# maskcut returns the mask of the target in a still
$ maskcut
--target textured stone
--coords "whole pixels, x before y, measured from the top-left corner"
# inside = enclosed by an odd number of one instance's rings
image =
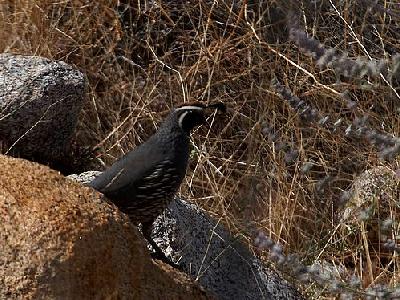
[[[84,185],[87,185],[99,175],[103,172],[99,171],[88,171],[80,174],[71,174],[66,177],[70,179],[81,183]]]
[[[218,299],[302,299],[300,293],[293,287],[271,270],[265,267],[248,249],[241,241],[230,234],[224,227],[202,210],[196,206],[179,199],[175,199],[161,216],[155,221],[152,237],[157,244],[172,261],[179,264],[185,272],[198,282],[208,291],[216,295]],[[86,184],[93,179],[101,172],[90,171],[77,175],[71,175],[70,178]]]
[[[342,221],[348,223],[357,222],[363,219],[367,219],[379,213],[380,218],[389,217],[390,213],[390,207],[394,208],[399,207],[400,203],[399,197],[400,193],[400,179],[394,171],[384,166],[378,166],[362,173],[355,179],[350,194],[350,199],[346,202],[344,211],[343,212]]]
[[[218,299],[303,299],[298,291],[275,273],[262,264],[248,249],[238,237],[233,236],[216,220],[208,216],[206,212],[197,207],[182,200],[176,199],[156,221],[153,231],[153,238],[158,245],[174,262],[178,263],[186,273],[197,281],[207,290],[216,295]]]
[[[70,143],[70,139],[76,125],[78,116],[84,100],[85,80],[81,72],[63,62],[51,61],[45,58],[33,56],[26,56],[7,54],[0,54],[0,141],[3,145],[3,152],[16,153],[20,156],[45,162],[61,161]]]
[[[129,222],[128,218],[113,206],[100,199],[100,194],[60,175],[46,167],[23,160],[0,155],[0,239],[0,299],[189,299],[211,299],[203,291],[178,272],[160,264],[155,264],[151,259],[141,236],[136,227]]]
[[[384,247],[388,238],[394,239],[397,246],[400,242],[400,238],[398,237],[395,222],[400,218],[400,179],[396,172],[385,166],[379,166],[368,170],[359,175],[354,181],[350,194],[350,198],[345,204],[341,217],[342,230],[345,232],[343,236],[349,236],[348,244],[356,241],[363,240],[368,243],[369,254],[372,259],[375,257],[381,259],[385,257],[391,259],[393,252],[390,248]],[[356,234],[360,236],[360,239],[353,238]]]

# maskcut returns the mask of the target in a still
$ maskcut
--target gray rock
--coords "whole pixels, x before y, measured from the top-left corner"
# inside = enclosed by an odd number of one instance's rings
[[[186,273],[198,282],[208,291],[217,296],[218,299],[303,299],[299,292],[277,274],[263,265],[261,261],[254,256],[242,242],[233,236],[217,221],[208,216],[206,212],[194,205],[179,199],[175,199],[161,216],[157,218],[153,228],[152,238],[172,261],[179,264]],[[95,178],[100,172],[90,171],[79,175],[73,174],[69,178],[86,184]]]
[[[232,236],[218,221],[213,219],[198,207],[177,198],[156,221],[153,230],[153,237],[155,241],[168,257],[180,265],[187,274],[198,281],[205,289],[216,295],[219,299],[303,299],[299,292],[277,274],[262,264],[237,237]]]
[[[395,171],[385,166],[378,166],[365,171],[357,177],[355,179],[353,183],[352,188],[349,193],[349,198],[344,204],[344,209],[342,213],[341,220],[343,223],[348,225],[357,223],[373,217],[383,220],[393,214],[399,204],[398,194],[400,190],[400,180]]]
[[[66,177],[70,179],[81,183],[84,185],[87,185],[94,179],[103,172],[97,171],[88,171],[80,174],[71,174]]]
[[[85,88],[85,79],[81,72],[63,62],[51,61],[45,58],[33,56],[26,56],[7,54],[0,54],[0,140],[7,153],[17,153],[21,156],[48,162],[63,160],[63,156],[69,145],[71,136],[76,126],[78,115],[83,104]]]

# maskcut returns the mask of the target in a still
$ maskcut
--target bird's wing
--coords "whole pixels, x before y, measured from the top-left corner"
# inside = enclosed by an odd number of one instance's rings
[[[156,146],[152,145],[152,141],[149,140],[146,144],[146,147],[143,147],[143,144],[128,153],[117,161],[91,182],[89,185],[99,191],[106,194],[124,190],[131,186],[133,186],[139,181],[145,177],[151,175],[155,166],[162,160],[162,149],[160,149]]]

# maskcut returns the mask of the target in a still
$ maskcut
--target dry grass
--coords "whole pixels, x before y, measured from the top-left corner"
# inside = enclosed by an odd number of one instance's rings
[[[275,75],[299,97],[333,120],[341,118],[351,123],[356,116],[368,116],[372,127],[400,136],[399,98],[395,88],[378,79],[374,82],[337,78],[332,70],[318,68],[315,62],[288,40],[287,18],[288,10],[287,1],[218,1],[98,1],[2,0],[0,6],[0,51],[39,55],[68,62],[83,71],[88,78],[89,86],[88,100],[80,120],[76,138],[81,145],[101,146],[104,164],[108,164],[146,139],[156,128],[163,115],[176,104],[191,100],[222,101],[230,107],[226,119],[213,119],[210,128],[200,128],[193,136],[195,147],[189,173],[180,192],[227,224],[232,231],[241,234],[251,242],[253,230],[260,229],[282,245],[287,253],[297,253],[306,264],[322,261],[329,261],[359,275],[362,268],[365,245],[360,237],[357,243],[346,243],[346,236],[338,230],[338,202],[342,191],[348,189],[356,175],[373,166],[386,165],[395,170],[399,168],[399,159],[389,162],[379,160],[376,149],[364,139],[347,137],[342,131],[331,131],[317,124],[302,121],[297,114],[276,92],[270,84]],[[370,12],[365,1],[327,1],[313,5],[299,1],[298,17],[307,32],[329,47],[335,47],[353,57],[387,58],[400,52],[400,36],[396,22],[400,22],[398,5],[383,0]],[[392,266],[385,273],[385,283],[395,287],[399,283],[398,258],[394,258]],[[317,285],[303,287],[309,297],[322,298],[330,294]],[[342,95],[345,91],[357,104],[357,110],[349,109]],[[350,264],[345,256],[350,252],[353,256]],[[304,172],[308,162],[312,162],[312,168]],[[379,271],[371,280],[380,277]]]

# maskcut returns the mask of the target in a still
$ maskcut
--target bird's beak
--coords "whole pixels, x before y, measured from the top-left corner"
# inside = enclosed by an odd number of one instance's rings
[[[218,110],[216,111],[223,113],[223,114],[226,113],[226,105],[223,103],[219,101],[217,102],[216,102],[206,105],[205,106],[206,110],[208,108],[214,108]]]

